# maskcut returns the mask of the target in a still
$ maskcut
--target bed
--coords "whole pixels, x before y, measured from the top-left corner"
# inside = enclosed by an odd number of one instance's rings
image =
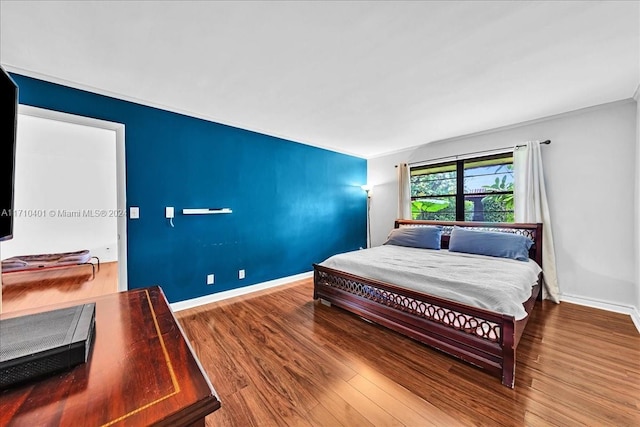
[[[99,271],[100,261],[98,257],[91,255],[90,250],[78,250],[78,251],[54,253],[25,255],[16,256],[2,260],[1,269],[2,273],[12,273],[45,270],[55,268],[67,268],[73,266],[90,266],[92,270],[92,279],[95,278],[96,267]]]
[[[387,272],[385,281],[371,277],[377,274],[372,267],[363,266],[358,274],[327,266],[327,261],[314,265],[314,287],[313,298],[339,307],[368,320],[391,329],[480,368],[500,379],[505,386],[513,388],[515,383],[516,348],[537,300],[541,299],[542,271],[542,224],[457,222],[443,221],[397,220],[394,228],[413,227],[441,227],[440,245],[444,253],[448,249],[452,232],[456,229],[506,233],[522,236],[531,241],[527,255],[538,271],[526,290],[526,295],[519,300],[519,309],[490,309],[470,298],[471,303],[463,299],[457,300],[398,284],[401,275]],[[493,279],[486,279],[487,288],[491,287]],[[372,251],[376,248],[353,252]],[[413,253],[407,250],[407,258]]]

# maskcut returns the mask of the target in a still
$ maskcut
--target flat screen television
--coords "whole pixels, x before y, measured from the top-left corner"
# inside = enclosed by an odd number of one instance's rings
[[[0,241],[8,240],[13,237],[14,181],[15,158],[17,130],[18,96],[18,86],[4,69],[0,65]]]

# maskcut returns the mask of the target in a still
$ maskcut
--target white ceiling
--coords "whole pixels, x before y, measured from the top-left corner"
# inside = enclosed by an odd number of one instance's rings
[[[260,132],[363,157],[370,157],[430,142],[632,97],[640,81],[640,2],[616,2],[416,2],[337,2],[233,2],[107,1],[102,2],[0,1],[0,62],[9,70],[46,78]]]

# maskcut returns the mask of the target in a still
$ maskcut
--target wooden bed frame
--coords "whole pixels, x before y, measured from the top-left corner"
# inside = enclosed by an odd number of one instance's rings
[[[529,316],[518,321],[512,316],[498,313],[407,289],[314,264],[314,299],[321,299],[364,318],[393,330],[474,365],[501,379],[503,385],[513,388],[515,381],[515,361],[516,349],[528,320]],[[487,231],[510,232],[526,236],[534,242],[528,255],[542,267],[542,224],[457,222],[443,221],[397,220],[394,228],[435,225],[443,226],[441,244],[443,249],[448,248],[450,232],[454,226]],[[533,286],[531,296],[523,305],[527,313],[531,313],[537,300],[541,299],[542,273],[540,273],[537,284]]]

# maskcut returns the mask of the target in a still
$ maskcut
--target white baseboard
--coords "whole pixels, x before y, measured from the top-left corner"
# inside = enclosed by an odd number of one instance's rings
[[[634,324],[639,332],[640,332],[640,310],[636,308],[635,308],[630,315]]]
[[[259,291],[291,283],[292,282],[313,277],[313,272],[312,271],[281,278],[248,286],[212,294],[183,301],[176,302],[169,305],[174,312],[191,308],[214,302],[248,294]]]
[[[590,307],[604,310],[619,313],[626,314],[630,316],[639,333],[640,333],[640,312],[635,307],[616,304],[608,302],[570,295],[564,294],[559,298],[562,301]]]

